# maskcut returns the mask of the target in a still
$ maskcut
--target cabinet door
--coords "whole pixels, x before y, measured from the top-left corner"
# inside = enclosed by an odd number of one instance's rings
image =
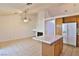
[[[76,22],[76,16],[71,16],[69,17],[64,17],[64,21],[63,22],[65,23]]]
[[[61,38],[60,43],[60,53],[62,53],[63,47],[63,38]]]
[[[44,43],[42,43],[42,55],[45,56],[50,56],[55,55],[51,52],[53,51],[51,45]]]
[[[63,19],[61,18],[56,18],[56,24],[61,25],[63,23]]]
[[[55,22],[56,24],[56,35],[62,35],[62,27],[63,19],[61,18],[57,18]]]
[[[54,54],[55,56],[59,56],[60,54],[60,43],[61,42],[57,41],[54,46]]]
[[[77,18],[76,20],[78,24],[79,22],[79,15],[77,17],[76,15]]]
[[[57,41],[54,46],[54,54],[55,56],[59,56],[61,54],[63,47],[63,40],[61,39]]]

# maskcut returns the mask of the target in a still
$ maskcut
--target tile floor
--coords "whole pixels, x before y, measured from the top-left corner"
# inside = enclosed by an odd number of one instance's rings
[[[42,43],[38,41],[36,41],[31,38],[26,38],[28,39],[23,39],[15,40],[4,42],[0,42],[0,56],[41,56],[42,54]],[[63,50],[61,54],[61,56],[79,56],[79,47],[74,47],[67,45],[63,45]]]
[[[75,47],[67,45],[65,45],[64,44],[63,49],[61,56],[79,56],[79,47]]]
[[[27,38],[29,39],[22,39],[9,41],[5,42],[1,42],[0,45],[0,56],[41,56],[42,54],[42,43],[34,40],[31,38]]]

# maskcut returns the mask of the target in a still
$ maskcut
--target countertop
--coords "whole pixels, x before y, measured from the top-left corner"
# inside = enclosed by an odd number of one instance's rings
[[[35,40],[36,40],[49,44],[51,44],[62,38],[62,35],[54,35],[56,36],[52,36],[40,37],[35,38]]]

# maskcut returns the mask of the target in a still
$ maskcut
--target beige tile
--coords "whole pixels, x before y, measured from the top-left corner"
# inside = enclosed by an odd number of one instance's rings
[[[42,43],[38,41],[36,41],[31,38],[24,38],[26,39],[21,39],[15,40],[4,42],[0,42],[0,56],[42,56]],[[67,45],[63,45],[63,50],[61,54],[61,56],[79,56],[79,48],[78,47],[74,47]]]
[[[11,55],[16,56],[38,56],[42,55],[42,43],[34,40],[32,38],[28,38],[26,39],[22,39],[9,41],[5,42],[1,42],[0,45],[0,55],[3,55],[1,56],[5,55],[8,56],[6,55],[11,56],[13,56]]]
[[[79,48],[77,47],[70,46],[68,45],[64,45],[63,48],[63,52],[62,50],[61,56],[79,56]]]

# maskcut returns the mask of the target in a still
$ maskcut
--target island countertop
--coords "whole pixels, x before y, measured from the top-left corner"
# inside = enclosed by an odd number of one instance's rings
[[[62,35],[54,35],[56,36],[51,36],[41,37],[37,37],[35,40],[43,42],[48,44],[52,44],[58,40],[62,38]]]

